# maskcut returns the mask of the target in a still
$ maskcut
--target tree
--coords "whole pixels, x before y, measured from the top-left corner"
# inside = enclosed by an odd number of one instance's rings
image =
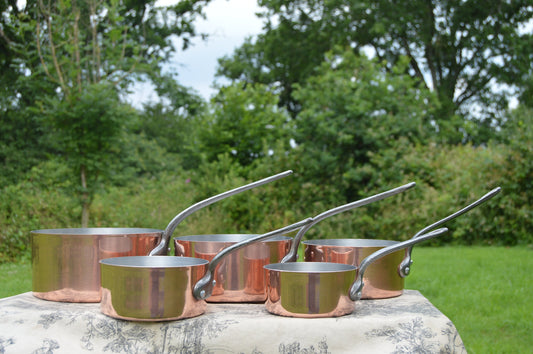
[[[143,119],[139,121],[136,131],[155,140],[157,144],[169,152],[180,156],[181,168],[189,170],[197,167],[200,161],[200,155],[195,138],[198,135],[196,131],[197,127],[201,122],[201,117],[207,109],[207,103],[199,96],[180,84],[172,77],[166,75],[157,78],[156,91],[161,100],[154,102],[149,102],[143,105]]]
[[[255,43],[248,41],[231,56],[220,61],[219,74],[230,78],[267,84],[278,90],[286,107],[300,107],[297,100],[291,96],[292,84],[303,82],[323,59],[324,53],[338,45],[352,48],[356,54],[364,47],[391,69],[402,56],[410,58],[408,73],[426,87],[435,92],[440,102],[438,121],[440,132],[448,134],[450,142],[464,141],[463,118],[484,120],[491,126],[496,125],[507,108],[508,99],[514,90],[520,92],[527,88],[525,80],[533,65],[532,30],[525,31],[533,13],[530,1],[491,1],[487,2],[467,1],[395,1],[385,0],[356,2],[343,0],[324,1],[314,0],[286,0],[276,1],[264,0],[259,2],[264,8],[265,32],[258,37]]]
[[[199,135],[200,150],[208,162],[216,161],[220,155],[228,155],[242,167],[250,166],[256,159],[268,154],[268,150],[274,148],[278,141],[284,141],[287,145],[289,141],[286,123],[289,118],[285,111],[277,106],[278,97],[269,91],[262,85],[248,85],[244,88],[237,83],[230,86],[221,88],[218,94],[212,101],[213,110],[205,115]]]
[[[404,73],[409,59],[399,60],[395,66],[389,69],[375,59],[371,61],[363,55],[357,56],[350,50],[328,53],[326,61],[318,69],[316,74],[308,79],[305,85],[296,85],[295,98],[301,102],[303,108],[294,121],[296,128],[297,157],[307,162],[303,174],[317,185],[334,185],[343,199],[348,202],[359,196],[358,191],[364,190],[368,179],[364,166],[368,163],[373,153],[395,146],[401,138],[413,143],[427,143],[430,139],[431,131],[435,129],[432,125],[434,111],[438,107],[434,96],[427,89],[418,86],[416,81]]]
[[[73,168],[79,181],[79,190],[82,207],[82,226],[86,227],[89,219],[89,207],[100,178],[110,161],[117,158],[124,129],[128,128],[128,119],[135,119],[135,113],[121,102],[120,95],[127,93],[132,84],[141,77],[152,78],[157,84],[162,76],[161,65],[176,49],[170,39],[177,35],[182,41],[182,48],[186,49],[192,36],[196,35],[193,22],[209,0],[195,1],[181,1],[174,5],[166,7],[155,7],[155,0],[65,1],[37,0],[28,1],[23,11],[18,10],[15,1],[2,8],[3,28],[11,30],[2,32],[3,45],[8,47],[8,52],[0,58],[3,64],[13,68],[10,80],[13,84],[11,96],[17,98],[10,107],[4,100],[0,101],[0,109],[9,113],[9,122],[19,122],[21,117],[33,117],[32,122],[38,126],[48,151],[63,157]],[[8,136],[10,128],[0,132]]]

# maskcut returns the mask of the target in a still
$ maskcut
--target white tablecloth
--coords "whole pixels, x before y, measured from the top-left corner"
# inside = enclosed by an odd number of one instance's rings
[[[314,319],[287,318],[269,314],[262,304],[208,304],[208,311],[199,317],[177,321],[152,323],[132,322],[113,319],[102,314],[98,304],[59,303],[36,299],[30,292],[0,300],[0,353],[74,353],[78,352],[109,353],[302,353],[466,353],[462,340],[453,323],[417,291],[407,290],[401,297],[379,300],[362,300],[356,303],[356,309],[353,314],[336,318]]]

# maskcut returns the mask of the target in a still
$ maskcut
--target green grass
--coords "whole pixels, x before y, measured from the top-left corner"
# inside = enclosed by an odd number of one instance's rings
[[[417,289],[455,324],[469,353],[530,353],[533,347],[533,281],[532,277],[533,265],[533,249],[525,247],[506,248],[502,247],[458,247],[424,248],[414,248],[412,273],[406,280],[406,288]]]
[[[14,263],[0,264],[0,298],[11,296],[30,291],[32,287],[32,282],[31,263],[27,262]]]
[[[406,278],[406,288],[418,290],[455,324],[469,353],[530,353],[533,346],[533,279],[531,274],[533,270],[533,249],[525,247],[449,247],[433,248],[415,247],[413,254],[414,262],[411,275]],[[0,264],[0,298],[31,291],[31,264],[25,262],[16,264]]]

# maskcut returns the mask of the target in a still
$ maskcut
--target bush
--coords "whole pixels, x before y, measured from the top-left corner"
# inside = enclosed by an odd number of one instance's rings
[[[79,218],[80,208],[77,199],[65,193],[63,188],[69,183],[58,178],[62,173],[63,166],[54,161],[50,161],[33,168],[27,179],[17,184],[4,187],[1,191],[0,206],[0,264],[20,258],[29,258],[31,253],[31,242],[30,231],[45,228],[58,228],[76,224],[75,220]]]
[[[387,224],[395,225],[399,229],[408,230],[407,237],[423,227],[447,216],[478,199],[494,188],[500,186],[503,190],[498,196],[464,215],[446,224],[452,230],[448,235],[432,242],[447,243],[515,245],[533,243],[533,236],[528,230],[532,230],[531,218],[526,189],[515,186],[519,182],[516,170],[528,163],[507,146],[496,144],[491,144],[484,147],[475,147],[470,145],[456,146],[415,146],[405,145],[400,149],[386,151],[372,156],[372,168],[365,166],[374,181],[371,191],[384,181],[395,180],[399,182],[416,181],[418,186],[413,190],[406,192],[403,200],[397,199],[397,206],[390,209],[378,208],[374,211],[389,222],[385,224],[378,221],[373,229],[382,228]]]

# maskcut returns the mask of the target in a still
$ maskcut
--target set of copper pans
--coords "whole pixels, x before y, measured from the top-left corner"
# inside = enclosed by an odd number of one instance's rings
[[[404,242],[382,240],[344,239],[331,239],[303,241],[305,252],[304,262],[296,262],[298,247],[305,233],[314,225],[330,216],[393,196],[414,187],[416,183],[410,183],[379,194],[338,207],[265,234],[224,234],[179,236],[173,239],[175,255],[168,256],[170,238],[178,224],[195,211],[228,197],[291,175],[292,170],[281,173],[217,195],[197,203],[178,214],[164,230],[136,228],[107,228],[53,229],[32,231],[33,295],[41,299],[64,302],[99,302],[102,313],[115,318],[138,321],[159,321],[183,319],[201,315],[206,311],[207,302],[264,302],[267,310],[273,314],[295,317],[331,317],[353,313],[355,301],[362,299],[380,299],[402,295],[405,276],[409,274],[411,263],[411,249],[416,244],[443,234],[447,228],[436,228],[498,194],[501,188],[496,188],[475,202],[447,217],[426,227]],[[293,231],[298,233],[293,238],[286,235]]]

